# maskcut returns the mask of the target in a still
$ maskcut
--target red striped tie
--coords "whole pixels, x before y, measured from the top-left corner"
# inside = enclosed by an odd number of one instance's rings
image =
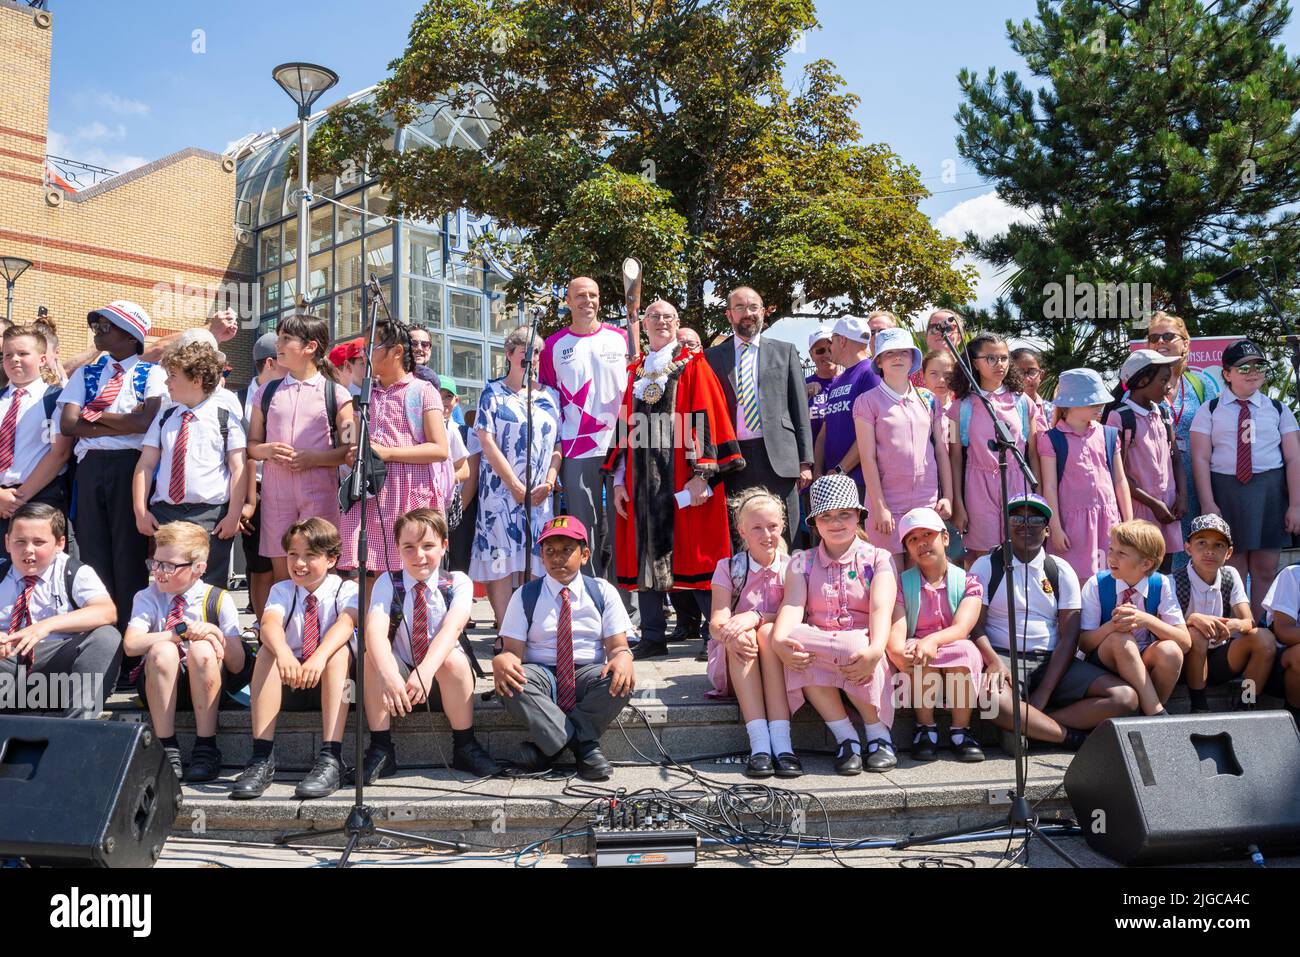
[[[124,367],[119,363],[113,363],[114,374],[96,398],[91,401],[83,408],[81,416],[85,421],[93,422],[99,419],[104,411],[111,405],[121,391],[124,381]]]
[[[556,637],[556,661],[557,703],[566,714],[576,706],[576,687],[574,669],[572,635],[572,609],[569,589],[567,587],[560,590],[560,604]]]
[[[411,634],[411,647],[414,666],[419,667],[427,653],[430,643],[428,613],[426,596],[428,589],[426,583],[420,582],[414,586],[413,595],[413,606]]]
[[[307,661],[318,648],[320,639],[320,625],[318,603],[318,598],[314,594],[307,596],[305,604],[305,612],[302,636],[302,652],[300,661]]]
[[[183,593],[174,596],[167,616],[160,630],[162,632],[167,632],[172,630],[184,620],[187,602]],[[128,675],[128,681],[134,683],[143,669],[145,661],[142,657]],[[186,650],[183,642],[177,645],[180,660],[184,661],[186,657]]]
[[[29,626],[31,622],[29,604],[32,593],[39,580],[36,576],[26,576],[22,578],[23,588],[16,600],[12,610],[8,629],[10,634]],[[29,668],[34,667],[34,647],[19,659],[19,663]]]
[[[182,504],[186,493],[185,472],[189,425],[195,417],[193,412],[187,410],[181,413],[181,422],[171,455],[171,470],[169,488],[169,496],[172,504]]]
[[[1245,484],[1251,480],[1253,473],[1251,446],[1253,435],[1249,405],[1247,402],[1238,399],[1239,414],[1237,427],[1236,478],[1240,483]]]
[[[18,388],[12,393],[11,402],[4,419],[0,426],[0,472],[6,471],[13,465],[14,456],[17,422],[20,409],[21,399],[27,395],[26,389]]]

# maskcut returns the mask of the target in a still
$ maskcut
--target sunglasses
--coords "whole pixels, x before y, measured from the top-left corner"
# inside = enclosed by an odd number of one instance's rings
[[[954,331],[957,328],[955,322],[948,322],[944,323],[935,323],[927,326],[927,333],[946,333]]]
[[[812,355],[817,355],[828,354],[832,351],[829,345],[816,347],[812,351]]]
[[[412,339],[410,344],[413,350],[420,350],[422,351],[431,349],[431,341],[424,341]]]
[[[1172,342],[1183,338],[1178,332],[1166,332],[1164,333],[1153,333],[1148,335],[1148,341],[1153,343],[1158,342]]]
[[[1010,525],[1014,527],[1027,527],[1033,529],[1040,529],[1044,527],[1048,524],[1048,519],[1040,514],[1028,516],[1024,515],[1011,515],[1008,519]]]
[[[112,323],[106,320],[88,320],[88,326],[94,333],[101,334],[111,331],[114,327]]]
[[[1258,360],[1239,363],[1231,368],[1237,371],[1246,374],[1259,374],[1266,373],[1268,368],[1268,362]]]

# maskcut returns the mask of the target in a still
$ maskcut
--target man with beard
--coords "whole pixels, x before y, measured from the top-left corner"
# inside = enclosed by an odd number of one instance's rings
[[[678,312],[669,302],[657,301],[646,310],[644,321],[650,351],[632,364],[623,403],[627,427],[607,459],[605,468],[614,474],[614,505],[618,513],[616,566],[619,587],[636,590],[643,636],[633,655],[638,660],[666,654],[664,596],[678,589],[690,595],[703,617],[711,608],[711,578],[718,562],[730,554],[725,496],[714,493],[725,475],[744,468],[720,385],[702,354],[684,349],[677,342]]]

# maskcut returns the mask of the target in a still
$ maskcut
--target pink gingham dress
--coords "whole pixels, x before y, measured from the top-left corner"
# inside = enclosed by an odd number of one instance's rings
[[[746,555],[749,564],[746,579],[735,605],[733,615],[757,610],[761,614],[775,616],[784,598],[784,575],[789,562],[789,556],[779,554],[770,567],[754,570],[755,560]],[[705,695],[711,698],[733,697],[729,682],[728,661],[724,644],[711,638],[708,645],[707,674],[713,686]],[[712,588],[720,588],[730,595],[732,588],[730,568],[732,558],[724,558],[718,562],[711,582]]]
[[[921,577],[920,604],[914,636],[906,640],[904,649],[910,649],[919,640],[950,626],[954,617],[948,599],[946,576],[933,585]],[[974,642],[967,638],[942,645],[928,666],[935,669],[954,669],[968,671],[974,681],[978,681],[982,673],[982,656]],[[962,599],[982,597],[983,589],[978,577],[967,573]],[[906,609],[901,584],[896,601],[896,609]]]
[[[1143,409],[1126,397],[1125,404],[1134,412],[1135,430],[1131,447],[1125,462],[1128,478],[1132,486],[1138,487],[1171,508],[1177,500],[1177,489],[1167,431],[1158,406],[1150,409]],[[1161,523],[1150,509],[1133,496],[1133,518],[1150,521],[1159,527],[1165,540],[1167,556],[1183,551],[1182,524],[1177,521],[1167,524]],[[1123,430],[1122,420],[1117,409],[1109,417],[1107,424]]]

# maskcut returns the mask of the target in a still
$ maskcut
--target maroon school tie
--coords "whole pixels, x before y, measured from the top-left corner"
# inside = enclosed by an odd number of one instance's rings
[[[26,627],[31,624],[29,602],[34,589],[39,580],[36,576],[26,576],[22,578],[23,587],[16,600],[12,610],[8,629],[10,634]],[[34,667],[34,648],[19,658],[19,663],[29,668]]]
[[[427,653],[430,644],[427,602],[426,596],[428,589],[426,584],[422,582],[417,582],[413,590],[413,611],[412,615],[411,640],[412,659],[415,667],[419,666]]]
[[[17,421],[20,409],[21,399],[27,395],[26,390],[19,388],[13,391],[10,405],[3,421],[0,425],[0,472],[6,471],[13,465],[15,446]]]
[[[305,662],[317,650],[320,639],[320,622],[317,596],[313,594],[306,597],[304,621],[302,632],[301,660]]]
[[[1253,473],[1251,446],[1246,434],[1251,431],[1249,424],[1251,420],[1249,404],[1242,400],[1238,399],[1239,414],[1237,428],[1236,469],[1235,473],[1238,481],[1243,484],[1247,483],[1251,480]]]
[[[114,374],[97,397],[90,402],[83,408],[81,416],[85,421],[93,422],[99,419],[104,411],[109,408],[120,392],[124,382],[124,367],[118,363],[113,363]]]
[[[572,609],[569,589],[567,587],[560,590],[560,604],[556,637],[556,661],[557,703],[566,714],[576,706],[576,687],[574,671],[572,636]]]
[[[185,472],[188,440],[189,424],[195,417],[193,412],[187,410],[181,413],[181,421],[178,433],[172,451],[169,490],[169,495],[172,504],[182,504],[186,493],[186,485]]]
[[[171,631],[183,621],[187,604],[184,594],[178,594],[173,597],[170,609],[160,631],[165,632]],[[135,683],[144,666],[143,656],[128,675],[128,682]],[[183,642],[177,645],[180,660],[184,661],[187,656]]]

